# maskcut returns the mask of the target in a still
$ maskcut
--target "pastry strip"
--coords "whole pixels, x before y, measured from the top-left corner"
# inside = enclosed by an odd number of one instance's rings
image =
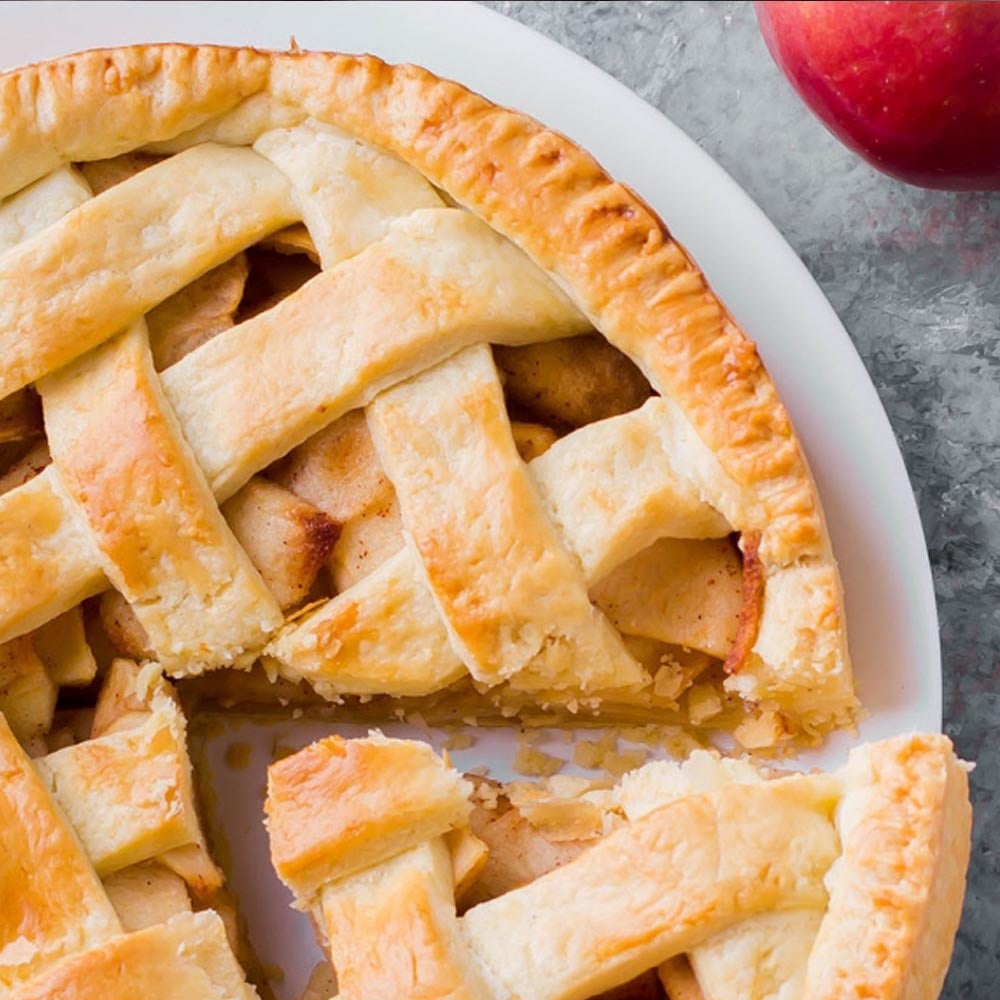
[[[798,1000],[802,997],[807,962],[823,913],[823,905],[810,908],[773,911],[752,916],[699,944],[679,961],[675,957],[660,967],[659,973],[671,1000],[683,1000],[694,991],[691,1000]],[[618,802],[632,821],[673,800],[735,783],[760,784],[766,776],[746,760],[722,759],[699,749],[682,764],[659,760],[623,777],[618,790]]]
[[[829,877],[830,902],[808,962],[805,990],[807,1000],[838,1000],[843,997],[877,997],[882,1000],[934,1000],[941,992],[961,914],[970,849],[972,813],[968,797],[968,767],[955,758],[948,738],[937,734],[905,736],[852,749],[844,774],[846,790],[837,818],[845,855]]]
[[[75,834],[48,795],[39,776],[0,715],[0,917],[0,990],[12,989],[63,956],[100,944],[122,931],[118,919]]]
[[[87,525],[65,492],[55,466],[50,466],[28,482],[0,496],[0,590],[5,599],[0,612],[0,641],[6,641],[41,625],[106,588],[108,583],[100,567],[102,559]]]
[[[368,410],[369,425],[383,465],[396,490],[405,527],[419,555],[432,593],[457,651],[475,679],[492,685],[506,679],[519,686],[555,688],[572,687],[585,692],[641,684],[644,675],[608,621],[590,603],[582,570],[565,548],[518,453],[512,437],[501,388],[488,345],[479,345],[377,397]]]
[[[167,716],[175,735],[174,741],[181,750],[184,763],[182,767],[174,769],[178,776],[174,798],[179,804],[184,821],[195,834],[191,841],[157,855],[157,861],[181,877],[196,898],[207,901],[213,899],[224,882],[223,875],[210,856],[195,810],[189,781],[183,777],[191,769],[186,752],[186,723],[182,713],[163,703],[174,697],[171,688],[164,680],[155,678],[156,664],[140,668],[134,661],[116,658],[111,664],[105,676],[95,710],[91,731],[91,739],[132,730],[149,724],[151,715]],[[151,813],[152,823],[149,831],[155,839],[158,818],[155,808]],[[168,826],[173,818],[169,813],[163,820]],[[137,840],[145,833],[140,827]]]
[[[757,352],[706,284],[698,268],[650,210],[571,141],[518,112],[497,106],[459,85],[412,66],[392,67],[370,57],[312,54],[305,59],[272,56],[268,88],[245,107],[162,144],[161,151],[177,151],[207,140],[250,143],[267,128],[295,126],[308,117],[325,122],[393,152],[521,247],[546,271],[558,275],[607,339],[636,362],[657,391],[680,404],[703,441],[722,460],[719,470],[734,501],[732,509],[719,507],[738,531],[762,530],[764,562],[788,564],[804,556],[829,557],[829,548],[809,471],[786,412]]]
[[[101,565],[108,578],[129,601],[165,669],[175,674],[198,672],[206,666],[246,661],[283,620],[279,607],[228,528],[167,404],[152,359],[143,323],[43,380],[40,386],[50,447],[58,473],[89,525],[102,556]]]
[[[689,951],[698,981],[685,961],[671,961],[660,970],[665,982],[686,1000],[815,1000],[846,996],[933,1000],[941,986],[961,908],[971,820],[966,771],[944,736],[910,735],[856,748],[845,767],[835,773],[770,777],[750,763],[697,750],[682,765],[660,760],[628,773],[614,789],[557,788],[520,790],[516,806],[513,786],[481,789],[481,807],[473,812],[473,825],[512,872],[458,921],[467,951],[454,946],[449,898],[440,898],[452,872],[417,828],[410,843],[396,841],[392,859],[374,858],[363,839],[354,858],[361,870],[341,879],[351,838],[342,834],[334,846],[338,866],[320,887],[325,931],[363,995],[381,995],[374,984],[397,983],[419,962],[444,956],[455,961],[425,967],[462,995],[454,974],[471,955],[492,998],[509,1000],[583,1000]],[[307,790],[291,813],[281,800],[268,801],[271,823],[292,824],[323,852],[323,831],[331,824],[348,832],[355,817],[363,828],[369,803]],[[605,818],[603,839],[562,840],[580,811],[572,807],[546,836],[543,825],[525,841],[503,819],[554,794],[566,805],[587,803]],[[395,763],[381,767],[387,741],[374,737],[357,741],[366,772],[365,787],[381,809],[405,808],[409,792],[397,777],[406,753],[427,753],[422,744],[391,741]],[[298,774],[295,757],[310,758],[314,746],[271,767]],[[498,809],[493,834],[480,814]],[[478,991],[480,979],[465,975],[464,988]]]
[[[0,203],[0,255],[53,223],[92,197],[89,187],[76,170],[70,167],[62,167]]]
[[[320,741],[269,767],[266,805],[272,862],[279,876],[295,892],[299,908],[309,909],[321,887],[378,863],[466,822],[470,807],[468,801],[469,786],[425,744],[414,741],[387,739],[376,733],[364,740],[347,740],[334,736]]]
[[[693,949],[688,957],[705,1000],[801,1000],[804,996],[806,968],[823,915],[822,908],[777,911],[758,915],[732,927]]]
[[[67,817],[100,877],[200,839],[200,830],[194,804],[189,761],[185,745],[183,719],[170,698],[162,695],[142,725],[80,742],[36,760],[35,765],[52,796]]]
[[[386,693],[397,696],[421,696],[437,691],[467,675],[466,667],[452,645],[421,568],[419,555],[408,545],[354,585],[303,619],[294,621],[272,641],[265,655],[279,674],[291,680],[307,680],[322,697],[336,701],[341,695]]]
[[[29,483],[5,496],[0,524],[0,576],[17,573],[19,599],[29,616],[33,611],[40,626],[49,616],[42,610],[53,606],[68,609],[103,588],[103,574],[96,568],[98,556],[88,529],[66,506],[56,471],[51,466]],[[33,236],[92,198],[87,182],[73,168],[63,167],[0,203],[0,253]],[[12,626],[3,634],[15,635],[28,630],[17,616],[18,606],[11,601]]]
[[[526,258],[469,215],[453,209],[423,210],[395,224],[386,239],[314,280],[273,309],[214,338],[160,376],[164,392],[176,413],[185,437],[219,500],[225,498],[257,471],[348,410],[368,402],[378,388],[402,379],[465,346],[488,337],[518,343],[579,333],[587,323]],[[48,470],[33,481],[0,497],[0,591],[10,597],[0,613],[0,641],[43,623],[105,586],[89,531],[66,509]]]
[[[255,151],[269,159],[288,177],[301,207],[302,218],[325,271],[386,236],[393,220],[422,208],[441,208],[442,200],[423,176],[395,156],[352,137],[330,126],[314,122],[308,122],[297,128],[275,130],[264,134],[254,144]]]
[[[530,462],[531,473],[555,522],[583,567],[591,584],[660,538],[694,539],[723,538],[732,532],[732,527],[697,487],[697,478],[689,478],[673,435],[666,430],[684,422],[682,414],[660,397],[654,397],[634,411],[589,425],[557,441],[547,452]]]
[[[461,920],[466,941],[499,995],[522,1000],[582,1000],[620,983],[755,914],[781,908],[824,905],[826,897],[822,879],[840,851],[831,819],[838,792],[837,782],[825,777],[796,777],[759,785],[735,785],[668,803],[607,837],[570,863],[521,888],[470,909]]]
[[[78,207],[44,232],[0,256],[0,355],[5,359],[0,374],[0,398],[69,362],[116,333],[195,278],[262,237],[297,218],[297,211],[285,176],[253,151],[206,145],[155,165]]]
[[[755,348],[723,308],[694,263],[645,204],[569,140],[534,121],[414,66],[389,66],[375,58],[321,53],[268,53],[179,46],[139,47],[85,53],[3,75],[4,145],[0,153],[0,192],[6,196],[66,162],[101,158],[148,145],[155,152],[175,152],[212,139],[227,145],[253,144],[265,132],[318,120],[398,155],[459,204],[478,214],[563,284],[607,339],[633,359],[664,398],[676,400],[715,468],[698,471],[699,481],[711,488],[702,494],[741,534],[760,532],[759,556],[765,574],[811,560],[836,572],[815,487],[787,414]],[[757,695],[765,701],[791,687],[809,687],[812,644],[805,635],[788,661],[770,663]],[[808,734],[851,723],[857,705],[848,683],[806,718],[788,720]],[[835,600],[823,613],[843,630],[842,607]],[[789,620],[794,610],[776,609],[776,614]],[[772,608],[789,593],[787,587],[771,602]],[[806,620],[795,629],[820,630]]]
[[[230,949],[223,922],[215,912],[209,910],[198,913],[181,913],[165,923],[117,937],[101,945],[69,956],[12,994],[12,1000],[128,1000],[142,997],[151,1000],[257,1000],[257,992],[246,983],[243,972]]]
[[[341,997],[433,997],[437,1000],[494,1000],[494,995],[485,987],[458,931],[450,855],[441,838],[436,838],[322,890],[321,909]]]
[[[219,499],[225,499],[253,474],[349,410],[368,403],[380,391],[443,360],[468,345],[488,340],[515,344],[568,336],[587,330],[587,322],[526,257],[469,214],[453,209],[422,209],[392,223],[387,237],[317,278],[267,312],[216,337],[162,374],[164,387],[199,462]]]

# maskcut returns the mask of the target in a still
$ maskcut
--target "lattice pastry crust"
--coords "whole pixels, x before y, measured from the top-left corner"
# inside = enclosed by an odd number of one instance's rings
[[[148,46],[86,53],[0,76],[0,399],[9,435],[26,419],[29,384],[40,394],[52,465],[14,477],[0,498],[0,641],[15,640],[112,586],[128,601],[148,654],[177,677],[263,658],[270,674],[311,682],[322,695],[432,696],[465,677],[523,702],[642,705],[654,682],[636,644],[670,641],[726,660],[725,689],[774,721],[759,743],[814,736],[850,723],[856,710],[839,579],[812,479],[791,424],[753,345],[729,317],[690,259],[643,203],[564,137],[419,68],[387,66],[375,58],[179,46]],[[335,564],[336,595],[298,610],[307,589],[257,571],[262,546],[240,545],[247,519],[271,517],[282,539],[323,516],[255,475],[355,415],[362,407],[402,530],[386,536],[381,564],[357,580]],[[636,364],[657,394],[642,407],[575,430],[550,446],[551,430],[511,426],[491,345],[516,346],[587,334],[594,328]],[[262,240],[318,259],[323,271],[284,300],[221,332],[166,346],[160,335],[180,292],[206,274]],[[676,636],[662,610],[736,561],[743,601],[733,627]],[[115,184],[116,156],[146,168]],[[739,534],[743,563],[723,551],[730,532]],[[338,529],[329,526],[321,553],[302,556],[321,564]],[[643,590],[668,567],[682,575]],[[638,580],[644,602],[621,591]]]
[[[146,996],[164,1000],[252,1000],[257,996],[232,952],[222,917],[214,911],[223,879],[207,853],[193,800],[184,719],[168,686],[127,661],[117,661],[105,685],[90,737],[31,761],[0,714],[0,959],[0,997],[22,1000],[61,997],[77,1000]],[[192,901],[212,908],[192,913]]]
[[[422,744],[372,736],[364,740],[325,739],[270,767],[267,808],[273,866],[324,933],[343,997],[424,996],[502,1000],[585,1000],[655,968],[673,998],[701,995],[710,1000],[875,997],[885,1000],[938,997],[961,910],[971,833],[966,770],[942,736],[905,736],[856,748],[840,772],[766,778],[749,763],[718,760],[702,750],[681,765],[658,761],[626,775],[617,788],[566,793],[574,779],[563,779],[562,793],[525,799],[538,817],[534,831],[513,812],[490,814],[503,790],[492,788],[492,804],[472,810],[471,786]],[[479,897],[469,900],[467,883],[485,875],[483,837],[501,857]],[[457,916],[456,893],[468,908]]]

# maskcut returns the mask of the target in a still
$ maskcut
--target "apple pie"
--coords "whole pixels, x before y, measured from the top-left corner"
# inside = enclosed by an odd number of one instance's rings
[[[565,137],[423,69],[350,55],[152,44],[84,53],[0,75],[0,818],[0,998],[250,1000],[261,977],[199,819],[184,713],[208,701],[227,710],[304,708],[339,719],[662,725],[698,734],[729,731],[739,747],[775,752],[853,725],[857,712],[840,581],[815,486],[794,429],[756,349],[652,210]],[[622,997],[931,1000],[940,986],[958,919],[970,831],[965,771],[942,736],[908,736],[858,749],[834,775],[766,776],[747,763],[696,753],[685,765],[654,762],[605,787],[558,776],[541,785],[463,778],[424,744],[372,737],[319,742],[271,767],[267,811],[275,869],[324,933],[344,1000],[414,997],[568,1000],[615,991]]]
[[[89,52],[0,76],[0,302],[0,641],[73,648],[72,661],[11,675],[2,698],[25,734],[45,729],[58,688],[94,676],[83,630],[117,653],[157,661],[171,677],[203,676],[204,690],[240,700],[248,667],[337,703],[362,701],[500,718],[548,710],[563,718],[664,719],[735,731],[747,747],[813,740],[853,721],[856,710],[840,583],[814,484],[788,416],[755,349],[651,210],[563,136],[416,67],[390,67],[372,57],[164,45]]]

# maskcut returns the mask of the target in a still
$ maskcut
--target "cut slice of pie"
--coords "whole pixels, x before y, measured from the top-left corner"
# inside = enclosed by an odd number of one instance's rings
[[[0,643],[0,690],[0,702],[26,739],[50,726],[56,685],[87,684],[96,662],[79,644],[82,600],[88,640],[120,654],[158,661],[175,678],[260,664],[272,680],[309,686],[331,702],[359,699],[373,711],[460,714],[685,722],[700,728],[731,728],[747,747],[813,740],[854,720],[855,700],[838,572],[802,448],[759,356],[687,255],[647,206],[562,135],[423,70],[366,57],[163,45],[90,52],[0,75]],[[230,673],[202,687],[237,701],[263,689]],[[61,627],[81,655],[47,666]]]
[[[154,1000],[250,1000],[256,996],[231,948],[220,902],[221,874],[208,856],[194,803],[183,716],[168,686],[132,664],[118,660],[105,687],[91,735],[31,761],[0,715],[0,900],[0,996],[12,998],[150,998]]]
[[[655,970],[672,999],[738,1000],[748,997],[817,1000],[851,997],[936,999],[942,984],[961,910],[971,828],[966,769],[943,736],[905,736],[857,747],[844,768],[831,774],[768,776],[745,761],[728,761],[699,750],[683,764],[655,762],[626,775],[616,787],[560,777],[544,788],[465,782],[423,744],[373,736],[360,740],[326,739],[270,766],[266,807],[274,867],[323,932],[343,997],[431,996],[515,1000],[585,1000]],[[400,782],[406,759],[422,781]]]

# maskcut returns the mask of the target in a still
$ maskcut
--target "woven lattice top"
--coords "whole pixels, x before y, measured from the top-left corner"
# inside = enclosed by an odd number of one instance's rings
[[[966,775],[944,737],[903,737],[858,748],[840,772],[765,779],[751,764],[695,755],[682,766],[661,761],[632,772],[613,790],[549,792],[549,798],[521,798],[526,820],[509,801],[506,812],[497,808],[497,787],[473,810],[468,785],[423,744],[375,737],[350,742],[331,736],[270,767],[267,807],[273,863],[301,908],[310,911],[325,932],[342,997],[420,996],[515,1000],[584,1000],[656,969],[672,1000],[698,996],[719,1000],[754,998],[937,997],[960,915],[969,837]],[[488,887],[465,899],[468,882]],[[362,776],[366,795],[350,795]]]
[[[838,579],[810,478],[788,420],[752,345],[726,315],[691,262],[646,208],[565,139],[422,71],[354,58],[155,46],[83,55],[2,78],[5,146],[0,155],[0,317],[0,393],[9,403],[33,384],[41,399],[50,465],[0,497],[0,639],[35,630],[111,585],[144,636],[143,651],[177,676],[262,660],[272,674],[309,682],[324,695],[430,695],[469,675],[481,690],[501,689],[512,702],[619,703],[656,712],[655,675],[665,642],[724,663],[724,691],[769,721],[759,743],[816,734],[848,721],[855,706]],[[265,571],[268,519],[302,525],[302,486],[276,495],[280,466],[311,447],[335,463],[345,426],[364,410],[370,464],[391,492],[394,533],[361,575],[344,574],[302,614],[305,585],[289,590]],[[590,334],[595,329],[636,364],[655,394],[643,406],[560,434],[550,448],[523,445],[524,425],[512,427],[502,377],[518,388],[517,357],[499,372],[494,352]],[[191,284],[265,238],[315,257],[322,270],[276,304],[192,345],[166,341],[160,327]],[[346,548],[358,525],[349,513],[328,527]],[[550,362],[539,377],[551,380],[570,364]],[[312,532],[313,555],[329,544]]]

